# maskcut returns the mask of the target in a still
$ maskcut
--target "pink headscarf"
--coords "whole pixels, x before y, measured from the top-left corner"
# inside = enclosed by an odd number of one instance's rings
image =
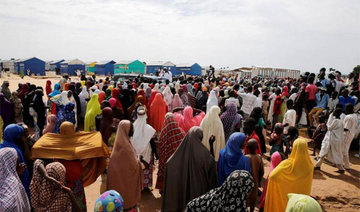
[[[180,98],[179,94],[175,94],[175,95],[172,101],[171,107],[171,111],[176,108],[179,107],[183,107],[183,103],[181,99]]]
[[[183,116],[182,114],[177,112],[175,113],[174,113],[176,120],[181,128],[187,133],[193,126],[200,126],[201,122],[205,116],[205,114],[206,113],[202,112],[194,117],[193,114],[193,108],[189,106],[186,106],[183,112]]]
[[[113,97],[109,99],[109,102],[112,108],[114,107],[117,101],[115,101],[117,100]]]
[[[56,125],[56,123],[57,117],[53,114],[52,114],[48,116],[47,119],[47,123],[48,123],[46,127],[43,131],[43,133],[42,131],[43,135],[47,133],[52,133]]]

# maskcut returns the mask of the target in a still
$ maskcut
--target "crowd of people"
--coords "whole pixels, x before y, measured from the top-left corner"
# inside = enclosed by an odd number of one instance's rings
[[[167,70],[167,81],[145,81],[142,77],[116,82],[108,78],[97,80],[95,76],[72,82],[69,76],[64,76],[54,85],[48,80],[45,88],[29,83],[19,84],[17,91],[10,91],[8,81],[3,81],[0,92],[0,133],[2,141],[0,145],[0,211],[88,211],[84,188],[94,182],[101,175],[106,175],[106,190],[95,203],[94,211],[138,211],[142,193],[156,187],[162,196],[162,211],[254,211],[256,207],[260,211],[322,211],[318,202],[310,197],[314,168],[319,170],[325,158],[336,166],[341,174],[350,167],[349,150],[353,140],[358,142],[360,101],[358,76],[350,75],[345,81],[339,72],[329,72],[326,78],[326,69],[322,68],[318,74],[304,73],[298,79],[269,78],[265,77],[243,78],[235,75],[211,76],[181,76],[174,79]],[[299,135],[298,127],[306,127],[317,162],[313,164],[309,155],[307,140]],[[268,176],[264,176],[264,160],[270,160],[270,172]],[[156,184],[152,186],[154,170],[157,166]]]

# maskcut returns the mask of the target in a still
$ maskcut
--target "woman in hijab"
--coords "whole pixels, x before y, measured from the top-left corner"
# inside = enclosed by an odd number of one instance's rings
[[[239,132],[240,130],[242,117],[241,115],[237,113],[237,108],[235,104],[233,103],[229,103],[226,107],[226,111],[221,115],[221,119],[223,126],[224,130],[225,140],[229,140],[228,139],[233,132]]]
[[[26,149],[24,143],[25,138],[24,133],[24,128],[16,124],[9,124],[5,129],[3,135],[3,141],[0,145],[0,149],[7,147],[15,149],[17,153],[19,160],[20,163],[24,163],[27,164],[27,162],[24,156],[26,154],[24,154]],[[30,193],[29,188],[31,178],[29,172],[28,168],[25,168],[25,169],[21,178],[23,185],[28,196],[29,197],[30,197]]]
[[[186,106],[183,111],[183,115],[179,112],[175,112],[174,115],[178,124],[184,131],[186,133],[194,126],[200,126],[200,125],[202,121],[205,116],[205,114],[203,111],[199,111],[201,112],[195,116],[193,114],[193,108],[189,106]]]
[[[114,145],[113,150],[111,154],[108,168],[107,187],[108,190],[115,190],[121,194],[124,200],[124,210],[128,211],[131,210],[137,210],[141,197],[141,193],[143,185],[143,175],[142,171],[141,164],[136,155],[136,152],[133,147],[130,141],[130,137],[132,137],[134,132],[133,125],[127,120],[122,120],[119,124]]]
[[[206,112],[209,112],[211,107],[214,106],[218,106],[218,99],[214,90],[213,89],[210,93],[210,95],[208,99],[206,104],[207,106]]]
[[[158,132],[160,132],[164,123],[165,116],[167,111],[167,106],[160,93],[157,93],[155,97],[153,102],[151,103],[150,110],[149,115],[150,113],[150,125]]]
[[[133,121],[134,120],[136,119],[137,115],[136,110],[139,105],[141,105],[145,107],[146,107],[145,97],[141,95],[138,95],[135,100],[133,104],[128,108],[127,107],[127,111],[129,115],[129,120]]]
[[[202,87],[202,91],[197,92],[196,99],[196,108],[204,111],[205,109],[208,98],[207,88],[206,87]]]
[[[8,81],[4,81],[2,85],[1,84],[1,88],[0,90],[3,95],[4,95],[7,100],[9,100],[11,96],[11,93],[9,87],[9,83]]]
[[[317,201],[311,197],[307,195],[291,193],[290,193],[287,195],[289,200],[287,204],[287,206],[285,212],[301,211],[302,212],[321,212],[323,211],[321,207]]]
[[[219,154],[220,150],[224,148],[226,144],[223,126],[219,116],[220,112],[221,112],[219,107],[217,106],[213,106],[206,114],[200,125],[203,131],[203,137],[202,144],[211,152],[213,151],[215,160],[217,163],[219,156]],[[215,139],[211,145],[210,146],[209,140],[212,136]]]
[[[13,105],[14,115],[14,119],[16,123],[22,122],[23,120],[23,113],[22,115],[23,110],[23,106],[21,102],[21,100],[18,96],[17,92],[12,92],[10,99],[11,104]]]
[[[102,111],[102,119],[100,125],[100,132],[102,136],[103,141],[108,145],[108,140],[110,137],[112,133],[113,129],[113,112],[111,108],[107,107],[105,107]]]
[[[143,98],[144,106],[147,107],[148,107],[148,103],[147,99],[145,95],[145,93],[143,89],[140,89],[137,93],[136,97],[135,98],[135,102],[138,96],[142,96]]]
[[[47,97],[51,92],[52,94],[51,82],[52,81],[48,80],[46,82],[46,87],[45,91],[46,89],[46,93]]]
[[[0,151],[0,197],[1,195],[0,202],[0,211],[19,211],[30,212],[31,210],[28,197],[19,177],[17,170],[20,167],[18,163],[18,155],[15,149],[11,148],[1,148]]]
[[[79,95],[79,97],[81,108],[81,118],[85,118],[86,111],[87,107],[87,99],[89,98],[89,94],[86,88],[86,86],[84,86],[83,85],[82,90]]]
[[[74,206],[71,200],[76,199],[70,189],[64,186],[65,182],[65,178],[66,172],[65,168],[62,164],[58,162],[54,162],[49,164],[45,166],[43,161],[38,159],[34,163],[34,174],[30,186],[31,196],[31,200],[32,206],[36,212],[49,211],[61,211],[68,212],[75,211],[80,211],[77,205],[76,201],[74,201]]]
[[[72,96],[71,101],[74,105],[75,103],[76,112],[75,110],[76,116],[76,122],[78,123],[79,118],[77,117],[79,117],[81,113],[81,108],[82,110],[81,106],[80,99],[76,91],[76,88],[74,83],[71,83],[69,87],[69,94],[71,90]]]
[[[86,201],[84,187],[91,184],[102,174],[106,167],[106,160],[109,155],[109,150],[102,140],[100,132],[75,132],[75,128],[73,124],[65,121],[60,125],[60,134],[48,133],[41,137],[34,145],[32,149],[32,157],[35,158],[51,159],[61,163],[66,167],[66,186],[70,188],[76,196],[76,200],[82,211],[86,211]]]
[[[185,132],[179,127],[177,122],[176,121],[174,114],[170,113],[166,113],[165,119],[163,127],[160,133],[158,145],[159,162],[157,176],[156,188],[159,189],[160,193],[162,193],[163,189],[163,187],[165,171],[166,164],[168,160],[173,154],[176,150],[185,136]]]
[[[251,172],[251,169],[249,159],[243,154],[242,149],[244,148],[245,138],[246,137],[244,133],[236,132],[229,137],[229,138],[224,149],[220,150],[219,156],[218,167],[218,186],[222,185],[225,180],[230,174],[232,172],[235,170],[245,170]]]
[[[292,151],[290,157],[279,164],[272,172],[269,177],[265,202],[265,212],[272,211],[270,212],[285,211],[288,200],[287,193],[296,193],[301,194],[310,195],[313,176],[313,165],[309,156],[307,143],[305,139],[299,138],[294,142]]]
[[[47,96],[50,98],[51,98],[60,94],[61,94],[60,89],[60,84],[58,83],[57,82],[54,86],[54,90]],[[55,103],[52,103],[51,108],[51,113],[56,115],[57,112],[56,105]],[[26,110],[25,108],[24,106],[24,110]]]
[[[9,102],[1,92],[0,94],[0,115],[3,122],[3,127],[1,130],[5,129],[8,125],[14,122],[14,118],[13,113],[14,115],[13,107],[14,107],[10,101]]]
[[[108,100],[111,98],[112,98],[112,91],[109,87],[108,89],[106,89],[105,95],[105,99]]]
[[[278,165],[283,160],[282,157],[279,152],[276,152],[271,155],[270,168],[269,174],[265,182],[262,193],[261,194],[259,201],[260,202],[258,208],[263,210],[265,204],[265,200],[267,191],[267,187],[268,181],[269,176],[272,172]]]
[[[262,108],[258,107],[255,107],[251,113],[250,116],[251,117],[255,120],[256,123],[255,128],[255,132],[257,135],[260,141],[261,145],[261,152],[262,154],[266,153],[266,144],[265,140],[266,136],[266,131],[264,128],[266,124],[263,118],[263,112]]]
[[[163,97],[163,98],[167,106],[167,111],[171,111],[171,107],[173,96],[173,95],[169,86],[166,86],[163,92],[162,91]]]
[[[203,133],[200,127],[193,127],[187,134],[173,155],[167,162],[165,173],[164,192],[163,198],[162,211],[183,211],[187,203],[191,200],[202,195],[216,187],[217,183],[216,178],[216,164],[214,158],[210,155],[209,151],[205,148],[201,142],[202,141]]]
[[[189,105],[187,92],[184,91],[184,89],[180,88],[178,92],[178,96],[179,95],[184,107],[188,106]]]
[[[43,135],[47,133],[51,133],[54,132],[56,124],[57,117],[55,115],[51,114],[47,117],[47,125],[43,131]]]
[[[87,106],[85,118],[84,125],[84,131],[91,131],[96,130],[96,116],[101,114],[102,113],[99,102],[98,101],[98,96],[97,94],[93,94]]]
[[[75,92],[78,96],[82,90],[81,88],[82,86],[81,82],[77,82],[75,85],[76,89],[75,87],[75,91],[74,94]]]
[[[152,92],[152,91],[151,87],[148,87],[147,89],[146,87],[145,96],[147,100],[147,102],[149,102]]]
[[[38,89],[35,91],[35,95],[36,95],[33,103],[33,107],[34,109],[37,114],[37,125],[39,128],[40,137],[42,134],[42,132],[46,123],[46,108],[43,99],[43,94],[42,90]]]
[[[99,103],[101,104],[103,100],[104,102],[105,98],[105,92],[104,91],[100,91],[99,95],[98,93],[99,97]]]
[[[235,170],[229,175],[224,183],[219,187],[211,190],[205,194],[189,202],[186,207],[186,212],[192,212],[205,211],[203,212],[212,211],[232,211],[247,212],[247,205],[246,198],[247,200],[247,195],[252,189],[254,185],[253,179],[251,175],[248,171],[240,170]]]
[[[180,98],[179,94],[175,94],[171,104],[171,111],[172,111],[176,108],[183,107],[183,103],[181,99]]]
[[[116,106],[124,115],[124,111],[121,101],[119,99],[119,97],[120,93],[118,89],[114,88],[116,89],[113,89],[112,93],[112,97],[115,98],[116,102]]]
[[[148,124],[146,122],[147,118],[145,106],[139,106],[137,109],[137,118],[133,124],[134,128],[134,134],[131,140],[134,148],[136,152],[141,158],[142,162],[145,162],[147,166],[144,170],[144,183],[143,188],[151,188],[152,186],[153,177],[154,157],[154,153],[152,150],[150,142],[156,131]]]
[[[28,92],[29,88],[27,84],[22,84],[22,86],[19,92],[18,91],[18,96],[21,100],[22,101],[23,101],[25,96]]]

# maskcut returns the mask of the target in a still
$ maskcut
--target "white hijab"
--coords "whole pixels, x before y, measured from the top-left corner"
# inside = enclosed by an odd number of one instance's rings
[[[131,137],[132,144],[138,155],[142,155],[144,160],[148,163],[150,163],[151,157],[151,150],[150,141],[153,136],[156,132],[154,128],[152,127],[146,122],[147,118],[146,112],[142,115],[138,114],[138,117],[135,121],[133,125],[134,127],[134,134],[132,138]]]
[[[65,105],[63,106],[67,105],[70,101],[67,95],[68,95],[68,92],[66,91],[62,91],[61,95],[60,93],[61,97],[61,105]]]
[[[170,109],[172,103],[173,95],[171,91],[169,86],[166,86],[163,92],[162,93],[164,97],[164,101],[165,101],[169,108]]]
[[[82,90],[79,95],[80,100],[81,99],[85,99],[89,98],[89,94],[87,90],[86,86],[83,86]]]
[[[210,110],[212,106],[218,106],[218,100],[216,94],[214,90],[213,89],[210,93],[209,97],[207,101],[207,108],[206,112],[208,113]]]
[[[206,114],[200,125],[200,126],[203,131],[203,138],[202,142],[205,147],[209,150],[210,150],[209,138],[213,135],[215,136],[215,142],[213,143],[213,147],[215,159],[215,161],[218,161],[219,155],[219,151],[224,148],[225,148],[225,139],[223,125],[219,115],[221,111],[219,107],[217,106],[213,106]]]

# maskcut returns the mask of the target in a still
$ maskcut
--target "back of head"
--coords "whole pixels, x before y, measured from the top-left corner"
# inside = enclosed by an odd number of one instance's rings
[[[74,134],[75,132],[75,131],[73,123],[67,121],[63,122],[60,126],[60,133],[61,135],[65,135],[69,136],[70,134],[70,136]]]
[[[286,212],[322,212],[322,210],[318,202],[311,197],[306,195],[300,194],[289,193],[288,196],[288,201],[286,209]]]
[[[247,148],[249,149],[251,155],[252,154],[256,154],[256,150],[258,149],[258,144],[256,139],[250,139],[248,142]]]

